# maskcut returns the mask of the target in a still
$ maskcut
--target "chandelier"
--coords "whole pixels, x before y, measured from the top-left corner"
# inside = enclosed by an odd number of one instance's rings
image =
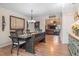
[[[33,10],[31,10],[31,19],[27,21],[30,23],[35,23],[36,22],[33,18]]]

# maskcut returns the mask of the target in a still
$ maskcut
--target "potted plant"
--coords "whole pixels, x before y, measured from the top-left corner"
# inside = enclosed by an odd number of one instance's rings
[[[72,25],[73,34],[74,32],[75,34],[75,35],[79,36],[79,23],[76,23]]]

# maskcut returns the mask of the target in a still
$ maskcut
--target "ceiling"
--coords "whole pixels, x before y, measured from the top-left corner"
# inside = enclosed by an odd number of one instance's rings
[[[60,14],[61,12],[61,6],[55,3],[0,3],[0,6],[11,10],[15,11],[24,15],[29,16],[31,15],[31,8],[33,11],[33,16],[38,17],[36,16],[45,15],[51,15]]]

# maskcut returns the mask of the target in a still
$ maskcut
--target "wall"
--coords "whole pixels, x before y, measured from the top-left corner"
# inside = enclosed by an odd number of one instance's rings
[[[0,7],[0,48],[1,47],[11,44],[11,39],[9,38],[10,32],[10,26],[9,28],[10,24],[9,18],[10,20],[9,16],[11,15],[24,18],[26,19],[27,18],[22,15],[20,15],[20,14],[7,9]],[[6,26],[5,27],[5,31],[2,31],[2,18],[1,17],[4,16],[5,18]]]
[[[68,4],[62,7],[62,28],[61,33],[62,31],[61,36],[62,43],[67,44],[68,44],[68,35],[70,31],[71,33],[71,25],[74,21],[74,8],[72,4]]]

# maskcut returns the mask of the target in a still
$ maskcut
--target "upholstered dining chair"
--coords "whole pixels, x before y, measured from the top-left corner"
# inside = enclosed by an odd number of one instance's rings
[[[17,29],[15,33],[18,35],[22,35],[23,33],[23,29]]]
[[[12,52],[13,48],[17,47],[17,55],[19,55],[19,49],[21,45],[25,43],[25,41],[20,41],[16,33],[11,32],[9,37],[12,39],[12,44],[11,53],[12,55]]]

